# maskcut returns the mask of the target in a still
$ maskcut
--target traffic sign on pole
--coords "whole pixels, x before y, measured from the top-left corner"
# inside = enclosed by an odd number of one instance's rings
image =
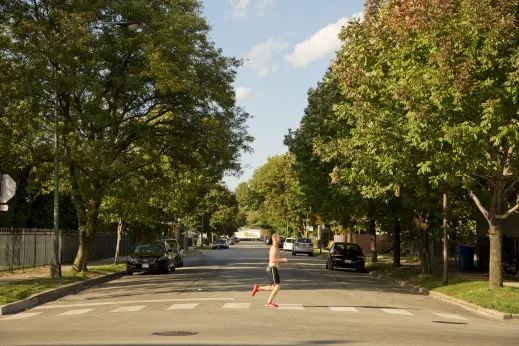
[[[1,174],[0,177],[0,204],[5,204],[15,195],[16,191],[16,182],[7,174]],[[5,211],[7,210],[7,206],[2,206],[2,208],[0,208],[0,211]]]

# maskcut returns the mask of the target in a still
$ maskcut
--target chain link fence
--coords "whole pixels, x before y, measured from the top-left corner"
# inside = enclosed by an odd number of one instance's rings
[[[4,271],[49,265],[51,262],[53,247],[53,229],[26,229],[0,228],[0,271]],[[79,247],[79,231],[70,231],[64,232],[60,231],[59,237],[61,254],[61,264],[73,263]],[[89,258],[92,259],[97,259],[113,257],[115,254],[117,239],[117,234],[97,234]],[[133,247],[128,236],[122,235],[120,245],[120,255],[125,255],[130,252]]]

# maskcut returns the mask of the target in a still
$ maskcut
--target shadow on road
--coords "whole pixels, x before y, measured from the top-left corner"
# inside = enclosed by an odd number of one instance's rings
[[[193,257],[187,262],[185,266],[167,274],[144,273],[126,277],[96,287],[93,295],[86,294],[81,296],[81,300],[90,300],[107,299],[147,295],[151,292],[155,295],[163,294],[204,292],[219,293],[240,292],[247,293],[251,291],[253,284],[268,285],[268,281],[266,273],[267,258],[262,258],[267,249],[235,248],[233,252],[223,250],[219,253],[229,254],[224,257],[210,256],[217,251],[205,250],[203,256]],[[416,292],[384,282],[367,274],[348,270],[329,271],[325,269],[323,258],[296,256],[289,258],[289,262],[280,270],[282,290],[298,290],[315,291],[330,290],[375,291],[379,293],[387,292],[405,295],[423,295],[423,293]]]

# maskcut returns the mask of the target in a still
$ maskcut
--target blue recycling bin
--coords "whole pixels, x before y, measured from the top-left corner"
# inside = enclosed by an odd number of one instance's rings
[[[469,270],[474,268],[474,261],[475,247],[463,245],[458,245],[457,247],[458,261],[458,267],[463,270]]]

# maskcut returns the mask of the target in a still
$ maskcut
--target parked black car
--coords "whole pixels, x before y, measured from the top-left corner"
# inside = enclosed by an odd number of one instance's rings
[[[330,270],[334,270],[335,267],[353,268],[357,271],[365,271],[365,259],[364,254],[361,248],[358,244],[350,243],[335,242],[329,249],[329,254],[326,263],[326,269]]]
[[[272,237],[268,236],[265,238],[265,244],[268,245],[272,245]]]
[[[173,249],[164,241],[152,241],[154,242],[143,243],[136,246],[133,252],[128,255],[126,266],[126,274],[131,275],[135,272],[158,272],[166,274],[171,270],[175,270],[175,257],[176,255]]]

